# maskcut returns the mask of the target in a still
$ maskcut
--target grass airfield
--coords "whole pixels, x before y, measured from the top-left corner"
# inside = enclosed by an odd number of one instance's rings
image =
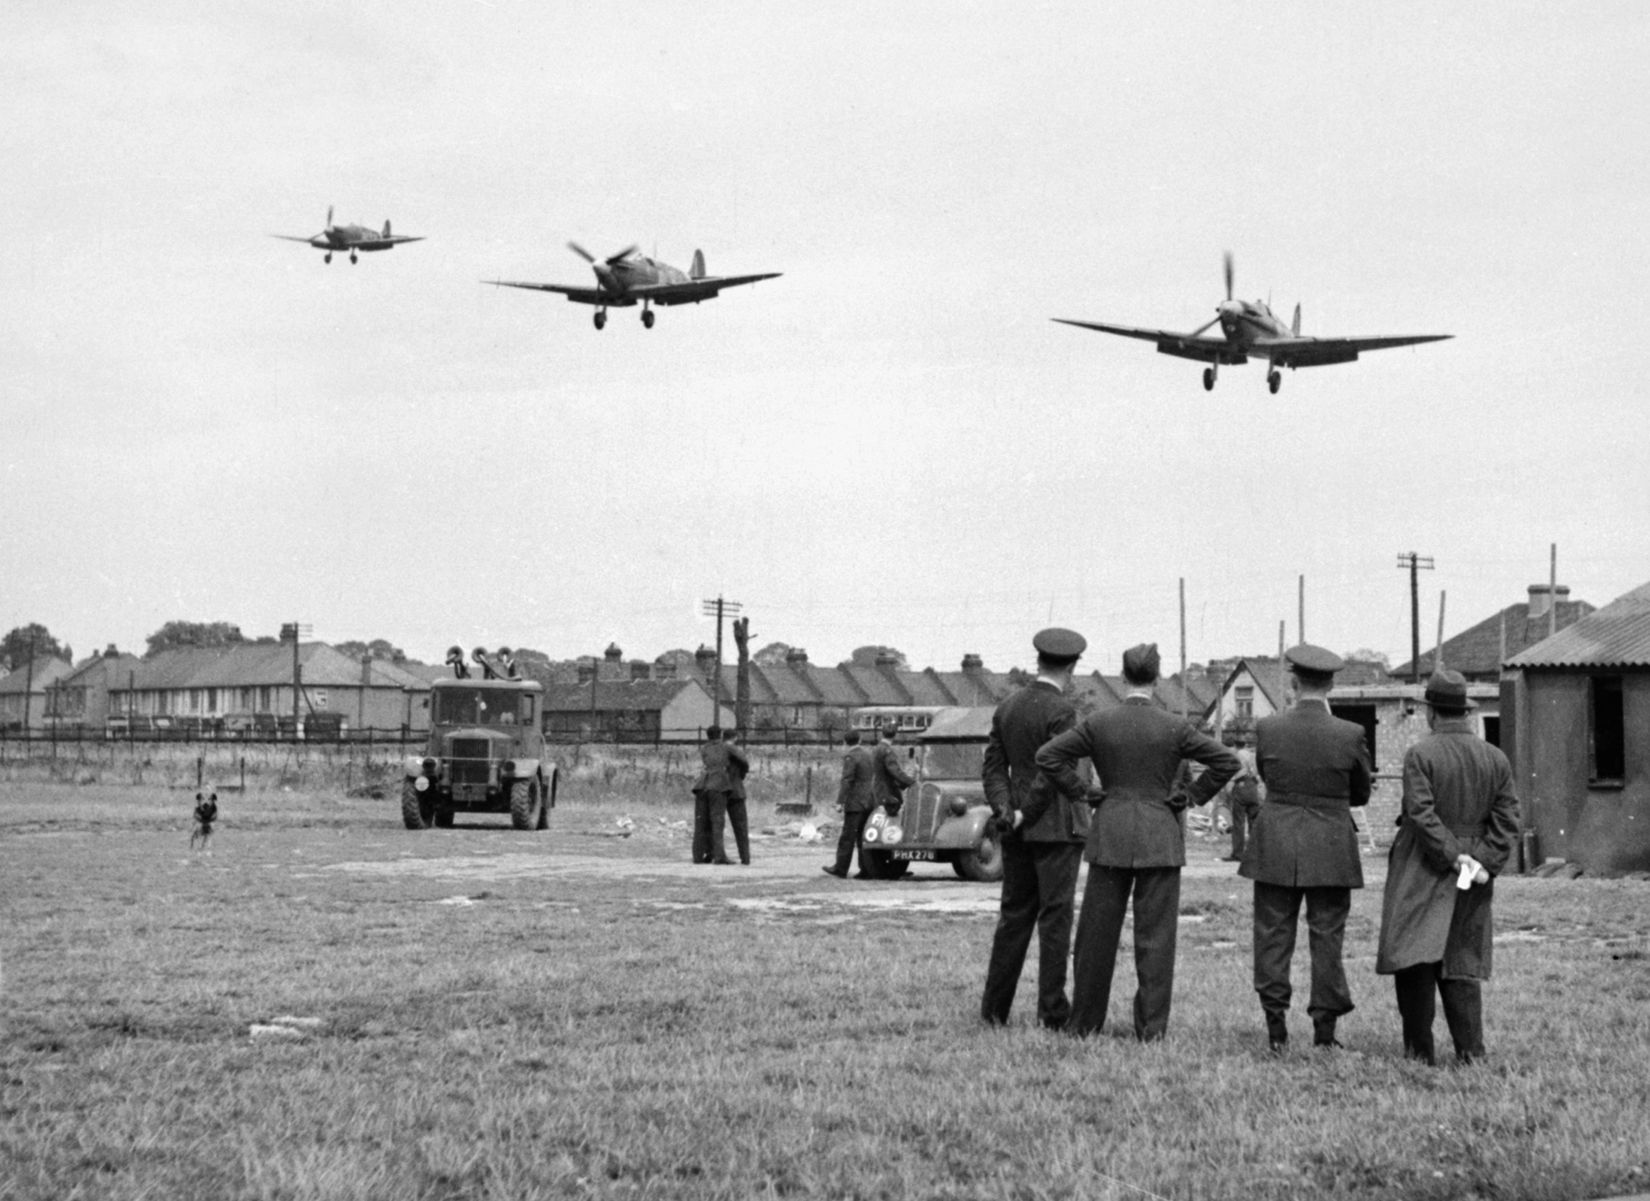
[[[767,803],[752,807],[753,866],[690,865],[686,802],[624,801],[622,782],[593,802],[566,793],[546,833],[516,833],[489,816],[448,831],[405,832],[395,803],[320,792],[229,793],[208,854],[188,850],[192,790],[21,782],[0,783],[0,945],[5,1021],[0,1030],[0,1196],[7,1198],[898,1198],[1587,1198],[1650,1191],[1650,885],[1632,881],[1503,879],[1498,886],[1495,978],[1486,991],[1487,1066],[1430,1070],[1402,1061],[1390,982],[1372,973],[1383,859],[1369,858],[1348,931],[1348,969],[1359,1010],[1341,1024],[1345,1053],[1313,1053],[1304,1011],[1295,1010],[1295,1050],[1271,1060],[1250,983],[1248,886],[1218,859],[1224,843],[1193,840],[1183,891],[1176,1003],[1168,1042],[1150,1047],[1116,1036],[1078,1043],[1031,1026],[1034,950],[1011,1028],[983,1030],[975,1020],[998,892],[927,864],[901,882],[836,881],[820,873],[835,840],[805,845]],[[1126,1029],[1132,982],[1126,943],[1111,1008]],[[1296,964],[1297,1005],[1305,1003],[1304,933]]]

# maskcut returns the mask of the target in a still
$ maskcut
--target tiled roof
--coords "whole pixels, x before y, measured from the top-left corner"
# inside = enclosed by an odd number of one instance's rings
[[[546,687],[544,705],[547,712],[587,712],[593,709],[599,712],[661,712],[685,690],[697,688],[703,692],[703,686],[694,678],[667,680],[597,681],[593,690],[590,682],[579,684],[553,684]],[[731,695],[723,697],[724,707],[731,707],[733,699]]]
[[[837,670],[849,677],[865,695],[866,699],[864,703],[876,705],[907,705],[912,704],[908,691],[900,685],[895,674],[872,666],[841,665]]]
[[[954,704],[965,707],[983,704],[994,704],[1007,696],[1012,689],[1005,675],[983,669],[972,671],[931,671],[952,698]]]
[[[18,665],[9,675],[0,678],[0,693],[21,695],[30,688],[36,692],[57,684],[73,670],[72,665],[61,659],[42,655],[34,661],[31,684],[29,668],[26,663]]]
[[[1509,659],[1509,667],[1617,666],[1650,667],[1650,583],[1646,583]],[[1446,649],[1446,664],[1452,665]]]
[[[141,691],[173,690],[189,688],[291,685],[293,674],[293,652],[291,643],[244,643],[212,648],[174,648],[139,661],[132,675],[132,686]],[[322,643],[300,644],[298,654],[302,680],[306,687],[360,687],[363,683],[361,663]],[[393,663],[375,660],[369,665],[367,687],[400,688],[419,685],[421,678]],[[112,683],[116,690],[125,690],[128,680],[119,678]]]
[[[919,672],[906,671],[898,673],[900,682],[910,694],[912,704],[925,706],[934,705],[954,706],[958,703],[957,698],[947,689],[939,676],[931,669]]]
[[[1444,642],[1442,650],[1443,665],[1470,677],[1497,678],[1502,664],[1501,646],[1503,619],[1506,633],[1506,656],[1510,659],[1548,637],[1550,619],[1546,609],[1532,617],[1528,601],[1509,606]],[[1556,605],[1558,631],[1562,631],[1595,611],[1595,607],[1584,601],[1559,601]],[[1425,651],[1419,658],[1419,676],[1424,679],[1433,672],[1436,651]],[[1391,669],[1390,676],[1407,679],[1412,675],[1411,660]]]

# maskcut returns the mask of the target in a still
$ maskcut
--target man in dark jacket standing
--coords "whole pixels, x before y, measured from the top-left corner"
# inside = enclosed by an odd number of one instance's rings
[[[1336,1020],[1354,1008],[1342,963],[1342,948],[1352,889],[1364,886],[1351,808],[1368,804],[1371,784],[1370,755],[1362,726],[1332,716],[1328,700],[1335,672],[1345,665],[1338,655],[1304,642],[1285,653],[1297,698],[1293,709],[1261,719],[1256,725],[1256,758],[1266,794],[1252,827],[1239,874],[1254,881],[1254,984],[1264,1012],[1271,1051],[1281,1052],[1288,1042],[1287,1015],[1291,998],[1290,970],[1302,901],[1306,907],[1311,963],[1311,986],[1308,1010],[1314,1024],[1314,1045],[1336,1049]]]
[[[751,861],[745,781],[749,771],[748,757],[738,743],[739,731],[732,728],[723,730],[723,741],[728,753],[728,770],[729,788],[727,802],[727,818],[732,829],[740,864],[748,866]]]
[[[1481,983],[1491,975],[1493,878],[1505,867],[1518,833],[1518,803],[1506,755],[1478,737],[1471,724],[1466,680],[1456,671],[1435,673],[1426,686],[1430,734],[1407,752],[1403,766],[1402,814],[1389,858],[1376,971],[1394,976],[1406,1055],[1434,1063],[1435,994],[1440,995],[1458,1062],[1469,1063],[1484,1056]]]
[[[1038,1021],[1048,1028],[1063,1028],[1071,1012],[1065,989],[1076,886],[1089,819],[1088,806],[1055,795],[1047,780],[1039,781],[1034,757],[1046,742],[1074,726],[1077,711],[1066,695],[1077,660],[1086,648],[1086,639],[1073,631],[1051,627],[1034,636],[1038,673],[1035,681],[1006,698],[995,710],[982,770],[984,788],[999,834],[1003,859],[1002,893],[981,1007],[982,1018],[989,1024],[1006,1024],[1034,928],[1039,936]]]
[[[721,728],[713,725],[706,730],[706,739],[699,751],[702,763],[702,771],[694,788],[696,818],[693,857],[696,863],[728,864],[724,840],[724,830],[729,798],[734,786],[730,766],[735,758],[748,771],[748,764],[742,752],[723,740]]]
[[[844,735],[845,753],[842,764],[837,806],[843,812],[843,827],[838,843],[834,864],[822,868],[827,873],[845,879],[857,846],[859,857],[859,875],[862,879],[868,875],[861,841],[866,823],[875,804],[873,776],[875,770],[870,750],[861,745],[861,734],[851,728]]]
[[[904,792],[914,781],[914,777],[903,770],[895,743],[897,728],[894,724],[888,723],[881,726],[878,745],[873,752],[874,771],[873,776],[875,801],[891,816],[897,814],[903,803]]]
[[[1080,1036],[1100,1031],[1105,1023],[1120,936],[1132,891],[1138,988],[1133,1004],[1134,1032],[1144,1042],[1165,1036],[1171,1006],[1177,935],[1181,868],[1185,863],[1183,811],[1190,804],[1206,804],[1236,773],[1240,763],[1231,751],[1157,705],[1152,692],[1161,664],[1155,643],[1130,648],[1123,656],[1123,674],[1131,690],[1121,706],[1090,716],[1043,746],[1034,759],[1069,802],[1092,799],[1074,767],[1083,758],[1091,758],[1104,793],[1092,816],[1085,857],[1090,867],[1077,933],[1073,1005],[1069,1028]],[[1208,770],[1182,790],[1177,784],[1184,762],[1200,762]]]

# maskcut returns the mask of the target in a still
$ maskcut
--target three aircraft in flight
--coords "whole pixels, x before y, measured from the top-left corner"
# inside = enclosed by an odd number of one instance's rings
[[[330,264],[334,252],[349,250],[351,264],[357,263],[357,253],[388,250],[399,244],[424,240],[417,236],[392,235],[390,222],[386,219],[381,235],[378,231],[359,225],[333,225],[333,208],[329,205],[326,227],[321,233],[310,237],[283,235],[270,235],[277,238],[300,242],[325,251],[324,262]]]
[[[1213,390],[1220,365],[1241,365],[1251,356],[1268,360],[1267,384],[1271,393],[1277,393],[1281,385],[1281,369],[1355,362],[1362,351],[1391,348],[1449,339],[1452,335],[1345,337],[1308,337],[1300,334],[1301,309],[1297,303],[1292,323],[1286,327],[1264,301],[1247,302],[1233,298],[1233,258],[1228,252],[1224,258],[1226,299],[1216,309],[1215,318],[1189,333],[1056,318],[1052,320],[1078,327],[1155,342],[1160,353],[1209,363],[1203,373],[1204,390]],[[1215,324],[1220,325],[1223,337],[1204,336]]]
[[[717,297],[721,290],[779,277],[780,272],[732,276],[711,276],[706,273],[703,252],[696,249],[688,272],[638,253],[636,245],[599,260],[578,244],[570,241],[567,247],[590,264],[596,277],[595,287],[496,280],[481,281],[491,285],[559,293],[571,302],[595,306],[594,325],[597,330],[605,328],[608,308],[642,306],[641,320],[645,328],[652,328],[656,319],[651,305],[669,306],[700,302]]]

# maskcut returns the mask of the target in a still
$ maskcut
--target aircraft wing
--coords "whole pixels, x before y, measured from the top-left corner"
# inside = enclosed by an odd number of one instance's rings
[[[268,235],[278,239],[299,242],[309,245],[316,245],[316,238],[321,237],[321,235],[306,237],[287,235]]]
[[[1224,338],[1189,334],[1181,332],[1114,325],[1057,318],[1052,320],[1077,327],[1154,342],[1161,353],[1195,360],[1233,365],[1247,362],[1245,354]]]
[[[584,286],[574,286],[543,283],[490,280],[484,284],[555,293],[563,295],[571,302],[592,305],[623,307],[633,303],[621,297],[617,298],[599,288]]]
[[[1393,348],[1450,339],[1454,335],[1418,335],[1420,336],[1304,338],[1283,338],[1257,339],[1249,348],[1258,356],[1263,356],[1280,365],[1294,367],[1334,364],[1355,361],[1363,351]]]
[[[629,296],[665,306],[697,302],[716,297],[722,289],[749,284],[777,277],[783,273],[764,273],[740,276],[718,277],[707,277],[682,283],[659,284],[634,286],[627,290]]]
[[[386,249],[398,244],[413,242],[425,240],[424,236],[393,235],[389,237],[380,236],[352,241],[348,244],[355,248],[366,251]]]

